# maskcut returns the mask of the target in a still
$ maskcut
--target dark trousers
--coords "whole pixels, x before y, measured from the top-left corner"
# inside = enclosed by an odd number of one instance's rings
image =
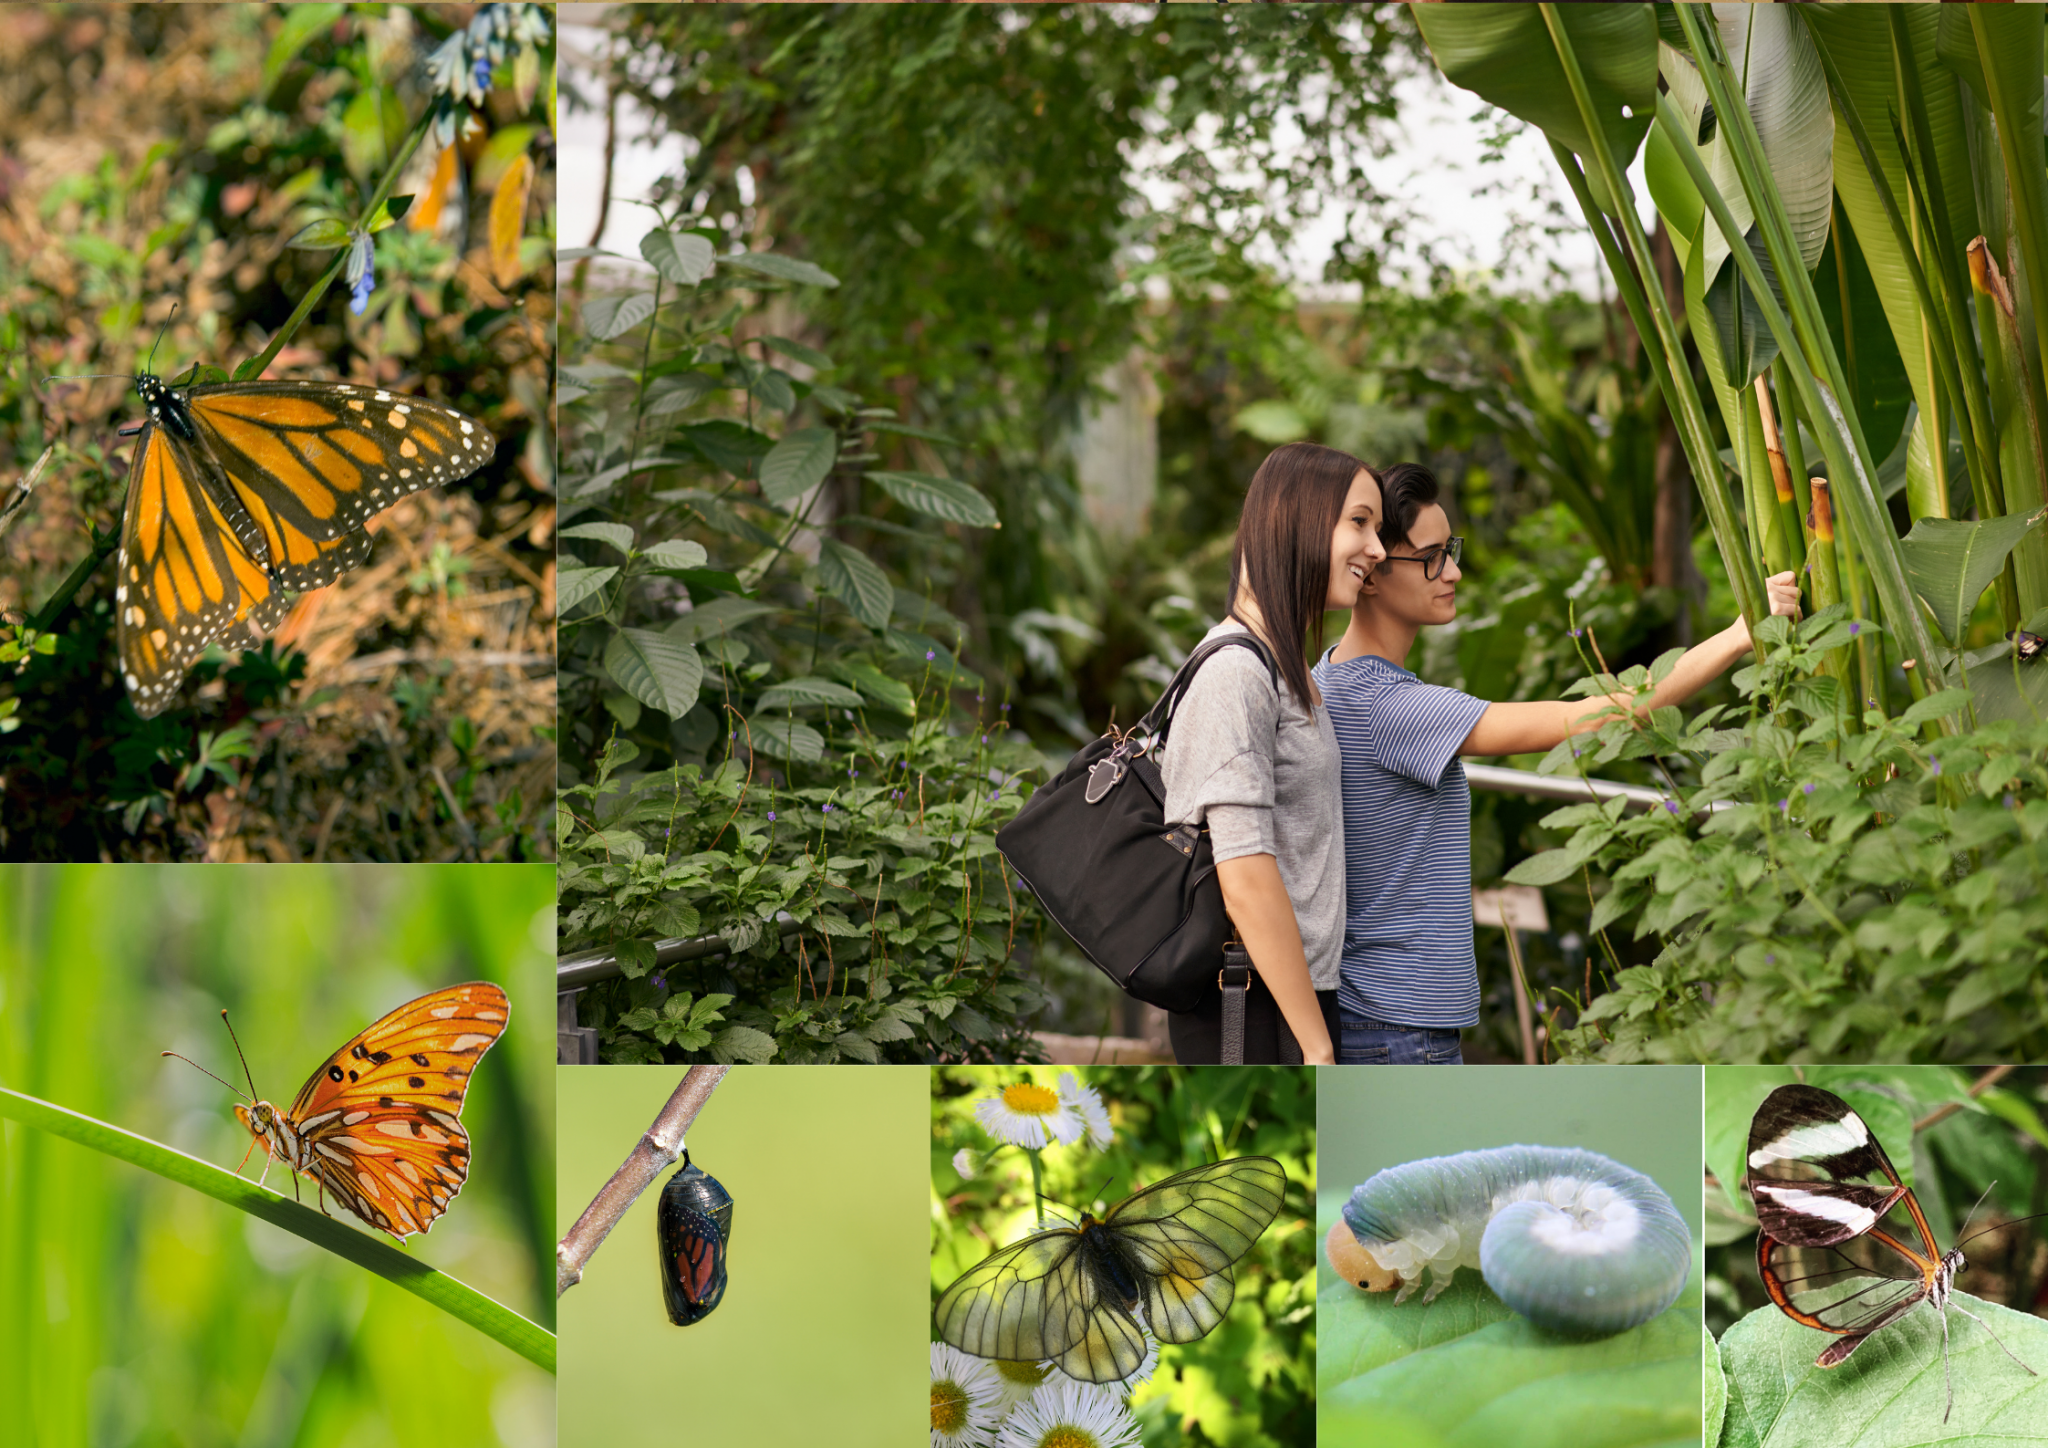
[[[1246,1000],[1243,1060],[1249,1064],[1301,1063],[1302,1055],[1274,998],[1254,971]],[[1223,1002],[1221,990],[1212,990],[1204,1003],[1194,1011],[1168,1014],[1169,1038],[1177,1064],[1217,1064],[1222,1060]],[[1333,1044],[1337,1041],[1340,1029],[1336,990],[1316,991],[1317,1000]],[[1283,1043],[1293,1050],[1283,1056]]]

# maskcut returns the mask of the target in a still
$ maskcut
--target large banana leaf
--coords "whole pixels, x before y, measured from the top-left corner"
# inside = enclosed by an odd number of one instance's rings
[[[1543,18],[1535,5],[1495,3],[1463,5],[1417,5],[1411,11],[1442,72],[1450,81],[1536,127],[1582,157],[1589,155],[1590,140]],[[1558,10],[1585,75],[1604,138],[1624,168],[1634,156],[1654,115],[1657,75],[1657,27],[1652,6],[1646,4],[1564,5]],[[1615,208],[1594,167],[1588,166],[1588,180],[1596,200],[1610,212]]]
[[[1834,121],[1823,74],[1809,34],[1779,5],[1714,4],[1717,30],[1743,92],[1808,272],[1817,265],[1828,234],[1832,202]],[[1755,222],[1735,169],[1718,137],[1701,150],[1713,178],[1745,231]],[[1716,227],[1705,236],[1707,278],[1713,283],[1729,252]]]

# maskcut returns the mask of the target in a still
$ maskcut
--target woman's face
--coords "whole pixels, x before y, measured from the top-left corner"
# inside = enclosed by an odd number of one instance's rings
[[[1363,583],[1387,553],[1378,536],[1381,501],[1379,486],[1371,474],[1362,469],[1354,477],[1331,541],[1331,575],[1325,608],[1348,610],[1356,603]]]
[[[1435,579],[1426,578],[1426,565],[1411,561],[1396,561],[1372,577],[1366,592],[1377,612],[1417,626],[1441,625],[1453,620],[1456,613],[1456,586],[1463,574],[1456,563],[1445,559],[1442,573]],[[1430,504],[1419,511],[1406,542],[1396,549],[1397,557],[1408,559],[1421,557],[1446,544],[1452,535],[1448,517],[1440,505]]]

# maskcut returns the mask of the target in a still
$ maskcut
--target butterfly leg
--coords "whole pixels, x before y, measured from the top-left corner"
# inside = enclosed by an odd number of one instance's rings
[[[1946,1311],[1942,1311],[1938,1314],[1942,1322],[1944,1374],[1947,1397],[1943,1419],[1945,1425],[1948,1421],[1953,1404],[1953,1390],[1948,1348],[1949,1339],[1948,1322]]]
[[[1985,1327],[1987,1332],[2006,1355],[2031,1375],[2038,1376],[2036,1372],[2008,1349],[1984,1320],[1952,1300],[1948,1304]]]

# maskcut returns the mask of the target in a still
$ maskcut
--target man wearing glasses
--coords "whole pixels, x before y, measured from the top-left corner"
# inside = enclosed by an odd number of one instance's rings
[[[1399,464],[1380,474],[1385,561],[1367,576],[1345,634],[1312,670],[1341,747],[1347,884],[1347,914],[1339,991],[1338,1064],[1461,1064],[1459,1029],[1477,1024],[1479,1000],[1470,895],[1470,793],[1460,757],[1544,753],[1572,734],[1594,730],[1621,708],[1649,709],[1683,703],[1751,650],[1751,639],[1742,619],[1684,654],[1645,702],[1623,693],[1606,698],[1495,703],[1422,681],[1404,667],[1420,628],[1454,619],[1462,539],[1452,535],[1434,474],[1418,464]],[[1786,571],[1767,580],[1772,613],[1797,618],[1799,609],[1795,574]]]

